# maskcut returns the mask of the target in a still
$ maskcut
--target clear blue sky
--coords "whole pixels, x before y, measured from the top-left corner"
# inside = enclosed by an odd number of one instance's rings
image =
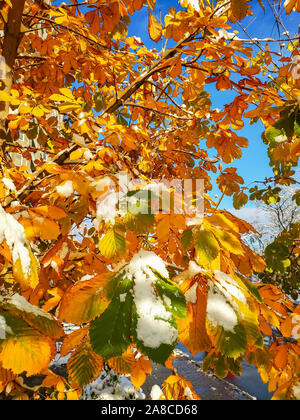
[[[261,139],[261,135],[264,130],[263,124],[259,122],[254,125],[249,125],[245,119],[245,126],[242,130],[238,131],[238,135],[245,137],[249,140],[249,145],[248,149],[243,149],[245,152],[240,160],[236,160],[227,166],[236,167],[240,176],[244,178],[246,186],[256,181],[262,181],[267,177],[271,177],[273,174],[267,154],[267,147]],[[242,23],[252,37],[261,38],[271,37],[278,40],[278,33],[273,14],[272,14],[268,7],[264,13],[257,1],[252,1],[253,5],[254,16],[245,18]],[[129,35],[140,37],[147,47],[159,49],[161,47],[150,40],[148,33],[148,10],[144,7],[140,11],[136,12],[130,26]],[[216,91],[212,85],[206,88],[212,95],[211,99],[215,108],[222,108],[226,104],[231,102],[234,95],[231,91],[220,92]],[[182,9],[176,0],[157,0],[155,14],[158,19],[166,15],[170,7],[175,7],[176,11]],[[293,13],[288,17],[283,10],[281,16],[285,26],[290,32],[291,36],[298,33],[299,19],[299,14]],[[222,204],[224,208],[232,208],[232,198],[225,197]],[[239,38],[247,38],[238,25],[234,25],[232,30],[240,30]],[[279,43],[271,43],[270,49],[279,51]],[[167,48],[171,47],[175,44],[170,39]],[[249,202],[247,207],[254,207],[253,203]],[[215,193],[220,194],[219,190],[216,188]],[[281,27],[281,32],[285,31]]]

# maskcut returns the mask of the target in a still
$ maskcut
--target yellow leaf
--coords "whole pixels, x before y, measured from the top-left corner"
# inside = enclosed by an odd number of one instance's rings
[[[72,100],[74,100],[74,97],[72,93],[69,89],[65,88],[61,88],[60,91],[64,96]]]
[[[192,289],[196,287],[196,302],[187,302],[187,315],[185,319],[177,319],[178,329],[178,337],[180,341],[193,355],[199,352],[208,351],[211,345],[211,343],[206,330],[206,317],[207,295],[204,291],[201,285],[196,282],[192,279],[187,279],[180,287],[184,295]]]
[[[286,366],[288,359],[287,346],[285,345],[280,345],[276,350],[276,355],[274,361],[275,365],[278,369],[282,369]]]
[[[146,379],[146,373],[151,374],[152,372],[152,366],[149,360],[145,359],[144,357],[140,357],[137,361],[134,367],[131,372],[131,381],[136,389],[139,389],[144,383]]]
[[[66,217],[66,213],[65,212],[62,208],[54,206],[41,206],[33,209],[31,209],[38,213],[39,213],[44,216],[47,216],[55,220],[58,220],[63,218]]]
[[[115,357],[110,359],[108,362],[109,367],[119,374],[123,375],[128,374],[130,374],[135,363],[135,359],[132,351],[130,348],[121,356]]]
[[[53,356],[55,349],[55,345],[53,341],[27,325],[24,321],[11,315],[6,312],[0,313],[5,319],[7,329],[6,333],[7,333],[6,339],[0,341],[0,361],[4,369],[11,369],[14,374],[22,374],[25,370],[28,376],[38,374],[47,368]]]
[[[84,150],[82,147],[81,149],[75,150],[75,151],[71,153],[70,158],[71,161],[73,161],[77,160],[81,158],[84,152]]]
[[[150,8],[149,11],[149,18],[148,29],[150,38],[155,42],[157,42],[161,39],[162,33],[162,28],[160,24],[155,17],[150,11]]]
[[[154,11],[156,2],[156,0],[147,0],[147,2],[150,8]]]
[[[160,221],[157,225],[157,233],[158,239],[160,242],[164,242],[168,241],[169,237],[170,229],[170,218],[168,215],[161,219]]]
[[[14,98],[4,91],[2,89],[0,92],[0,101],[7,102],[9,102],[14,99]]]
[[[287,0],[284,2],[284,6],[287,14],[289,14],[295,9],[300,12],[300,4],[299,0]]]
[[[35,289],[39,282],[39,264],[36,258],[29,247],[25,247],[28,249],[28,252],[30,260],[30,267],[29,271],[30,272],[24,273],[20,258],[19,258],[13,266],[13,272],[15,280],[23,287],[26,288],[31,287],[29,288]]]
[[[79,325],[86,322],[89,322],[101,314],[105,310],[108,305],[108,302],[105,297],[104,292],[101,292],[103,287],[107,284],[110,278],[110,274],[102,274],[90,280],[82,281],[70,287],[65,293],[61,302],[59,312],[59,320]]]
[[[68,335],[64,338],[60,352],[60,356],[63,357],[67,355],[87,336],[89,327],[87,326],[86,326],[75,331]]]
[[[243,250],[242,245],[238,238],[233,234],[219,229],[213,229],[215,228],[211,229],[211,230],[218,241],[224,249],[236,255],[243,255]]]

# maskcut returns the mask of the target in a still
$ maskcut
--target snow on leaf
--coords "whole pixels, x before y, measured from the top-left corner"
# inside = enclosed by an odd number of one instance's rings
[[[15,294],[11,297],[7,298],[2,298],[0,295],[0,308],[10,312],[12,314],[22,318],[25,321],[31,326],[35,328],[42,333],[54,339],[59,339],[63,334],[63,329],[53,317],[53,316],[36,306],[31,304],[22,296]]]
[[[132,300],[133,300],[131,292],[132,286],[132,280],[124,279],[115,292],[111,302],[102,315],[91,322],[89,333],[92,346],[94,351],[106,360],[122,355],[124,351],[126,351],[131,341],[130,336],[132,324]],[[120,302],[120,295],[126,293],[126,299],[122,302]]]
[[[35,288],[38,283],[38,272],[39,264],[28,245],[23,227],[12,215],[5,212],[0,204],[0,244],[5,240],[9,248],[11,253],[15,278],[24,286]]]

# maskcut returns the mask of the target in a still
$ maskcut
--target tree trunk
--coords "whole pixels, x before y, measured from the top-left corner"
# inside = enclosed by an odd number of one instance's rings
[[[19,45],[22,36],[21,29],[21,24],[25,1],[26,0],[12,0],[12,6],[9,10],[7,20],[4,29],[4,36],[2,54],[4,65],[3,78],[2,76],[0,91],[10,94],[13,81],[13,70]],[[9,110],[9,101],[0,101],[0,153],[5,154],[6,128],[6,121]]]

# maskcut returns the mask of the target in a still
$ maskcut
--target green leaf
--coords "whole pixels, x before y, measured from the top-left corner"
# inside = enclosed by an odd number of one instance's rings
[[[300,137],[300,113],[299,110],[297,116],[295,120],[295,125],[294,130],[297,137]]]
[[[181,290],[175,285],[174,285],[164,278],[157,272],[154,270],[152,270],[155,274],[157,278],[155,285],[155,287],[159,295],[165,303],[169,311],[175,316],[179,318],[185,318],[187,311],[185,298]]]
[[[91,344],[94,351],[106,360],[123,354],[127,349],[132,340],[130,339],[132,326],[132,306],[133,302],[132,291],[133,284],[132,280],[124,279],[117,290],[110,304],[103,314],[98,318],[91,322],[89,332]]]
[[[274,145],[278,143],[278,139],[280,138],[283,140],[285,137],[287,141],[288,139],[285,131],[283,128],[279,128],[274,126],[270,126],[264,133],[267,140],[271,145]]]
[[[269,245],[268,245],[265,251],[266,262],[269,268],[274,269],[272,270],[277,271],[283,273],[287,267],[289,267],[291,263],[289,257],[290,252],[288,247],[280,243],[275,242]]]
[[[239,276],[241,279],[243,283],[244,283],[248,290],[255,299],[260,303],[262,303],[262,300],[258,291],[254,284],[250,281],[240,276]]]
[[[236,325],[233,331],[226,331],[223,327],[219,326],[216,327],[211,330],[214,336],[213,339],[215,345],[217,349],[219,349],[224,356],[229,357],[236,359],[238,357],[246,351],[247,343],[246,331],[244,325],[240,324]]]
[[[182,247],[184,251],[188,250],[191,246],[193,242],[193,234],[191,229],[186,229],[188,230],[184,230],[182,234],[181,241]]]
[[[294,195],[292,199],[295,201],[298,206],[300,206],[300,191],[297,191]]]
[[[226,361],[228,367],[231,373],[237,376],[240,376],[242,373],[242,369],[240,360],[235,360],[231,358],[227,358]]]
[[[218,359],[215,364],[215,372],[217,376],[221,379],[225,378],[226,377],[228,373],[228,369],[226,365],[224,357],[220,356],[219,355]]]
[[[207,355],[204,359],[202,365],[202,369],[204,372],[208,372],[211,367],[215,365],[215,361],[217,360],[217,356],[215,352],[212,353]]]
[[[235,193],[233,197],[233,204],[235,209],[238,210],[242,208],[243,206],[247,204],[248,200],[248,196],[244,193],[242,191],[239,193]]]
[[[205,230],[198,230],[195,236],[195,246],[197,254],[197,263],[201,265],[202,264],[206,265],[216,259],[219,253],[219,246],[218,242],[212,232]]]

